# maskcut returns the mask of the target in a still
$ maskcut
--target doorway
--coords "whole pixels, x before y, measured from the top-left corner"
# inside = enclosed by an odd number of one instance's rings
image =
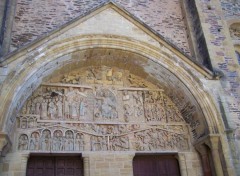
[[[174,156],[168,155],[138,155],[134,157],[133,162],[133,166],[134,176],[180,176],[180,173],[178,161]]]
[[[83,161],[81,157],[77,156],[30,156],[30,157],[27,164],[27,172],[26,176],[83,176]]]

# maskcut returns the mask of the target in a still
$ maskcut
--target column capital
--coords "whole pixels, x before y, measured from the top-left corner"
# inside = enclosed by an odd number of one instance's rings
[[[218,150],[219,148],[219,140],[220,140],[219,136],[209,136],[208,140],[204,142],[207,144],[205,145],[207,145],[213,150]]]
[[[201,145],[207,145],[209,148],[213,150],[218,149],[220,139],[220,135],[209,135],[205,137],[196,143],[194,145],[197,150],[199,150],[201,147]]]
[[[208,155],[207,154],[207,149],[204,143],[203,144],[199,144],[195,146],[195,148],[201,155],[202,156]]]
[[[21,157],[22,161],[27,161],[30,156],[30,154],[28,153],[23,153],[25,154],[21,154]]]

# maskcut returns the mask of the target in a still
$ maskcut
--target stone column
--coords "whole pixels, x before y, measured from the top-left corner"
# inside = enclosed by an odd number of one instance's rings
[[[208,147],[204,145],[206,144],[199,144],[199,145],[195,147],[198,152],[199,152],[201,159],[203,170],[204,176],[211,176],[212,174],[209,160],[208,156],[208,152],[206,147]]]
[[[89,155],[83,155],[83,162],[84,176],[90,176],[90,162]]]
[[[180,168],[181,176],[188,176],[187,168],[185,154],[183,153],[178,153],[178,157],[177,158],[179,162]]]
[[[211,136],[209,139],[211,151],[211,153],[213,160],[216,173],[217,176],[221,176],[225,175],[223,173],[222,167],[221,160],[219,152],[219,137],[215,136]]]

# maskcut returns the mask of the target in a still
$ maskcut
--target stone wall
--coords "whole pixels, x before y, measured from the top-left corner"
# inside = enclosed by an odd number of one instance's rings
[[[30,1],[26,0],[18,0],[15,19],[13,27],[12,40],[12,50],[13,50],[25,44],[34,40],[40,36],[59,27],[60,26],[79,16],[104,3],[107,0],[96,0],[90,1],[80,0],[59,0],[45,1],[34,0]],[[180,0],[171,0],[173,1],[165,0],[140,0],[142,1],[134,0],[114,0],[124,8],[149,26],[170,41],[176,45],[186,53],[190,54],[186,30],[180,4]]]
[[[194,49],[195,58],[197,61],[199,63],[211,70],[212,70],[212,68],[208,50],[206,43],[206,42],[203,31],[202,32],[202,27],[196,5],[195,1],[193,1],[183,0],[183,6],[185,7],[186,19],[190,33],[189,31],[189,35],[191,36],[192,46]]]
[[[221,5],[223,10],[225,14],[225,17],[228,19],[232,18],[236,18],[236,19],[240,18],[240,1],[238,0],[221,0]]]
[[[6,10],[6,0],[2,0],[1,2],[0,0],[0,54],[2,49],[3,37],[5,24],[6,12],[5,14]]]
[[[240,8],[236,6],[238,3],[233,3],[229,1],[225,1],[221,3],[220,1],[208,1],[202,0],[197,2],[197,5],[200,16],[201,23],[203,27],[203,31],[206,38],[208,38],[207,43],[208,49],[213,67],[215,71],[222,72],[223,77],[220,79],[222,87],[224,91],[222,93],[218,88],[218,93],[213,93],[213,94],[219,102],[220,108],[223,114],[222,118],[225,123],[225,127],[227,130],[238,129],[240,126],[240,92],[239,85],[240,87],[239,78],[239,66],[238,62],[233,46],[228,27],[224,19],[224,15],[227,17],[239,15]],[[236,149],[232,144],[233,160],[239,174],[239,156],[235,153]],[[234,140],[234,130],[233,133],[229,132],[229,140]],[[224,7],[222,12],[222,7],[224,3],[227,8],[228,6],[228,12]]]
[[[109,175],[120,176],[131,176],[133,175],[132,162],[134,155],[121,153],[115,154],[109,154],[105,153],[99,154],[96,153],[91,155],[89,163],[90,167],[90,176],[105,176]]]

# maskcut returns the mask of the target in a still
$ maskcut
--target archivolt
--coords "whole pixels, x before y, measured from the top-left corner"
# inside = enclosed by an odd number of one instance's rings
[[[210,95],[204,90],[200,80],[196,77],[195,77],[191,71],[191,66],[195,67],[195,70],[201,72],[199,67],[196,66],[185,58],[178,59],[182,56],[177,55],[177,53],[172,53],[163,46],[160,48],[153,46],[143,42],[133,40],[128,38],[115,36],[105,36],[92,35],[88,36],[81,36],[74,38],[72,38],[54,43],[44,43],[39,46],[27,51],[26,49],[11,57],[16,60],[9,64],[9,68],[13,68],[3,84],[0,98],[2,102],[0,109],[2,129],[5,133],[10,133],[13,125],[15,121],[16,115],[26,100],[40,84],[43,78],[49,75],[63,64],[71,62],[85,60],[84,55],[77,60],[70,57],[70,54],[78,51],[91,50],[99,48],[108,50],[109,49],[119,50],[141,56],[155,64],[155,68],[164,68],[177,78],[180,82],[184,84],[191,93],[193,98],[198,102],[204,117],[199,117],[201,121],[206,120],[208,128],[208,133],[215,134],[223,130],[222,121],[217,117],[220,117],[218,112]],[[207,76],[207,74],[203,71],[197,75]],[[177,66],[179,64],[182,66]],[[14,69],[13,67],[17,65]]]

